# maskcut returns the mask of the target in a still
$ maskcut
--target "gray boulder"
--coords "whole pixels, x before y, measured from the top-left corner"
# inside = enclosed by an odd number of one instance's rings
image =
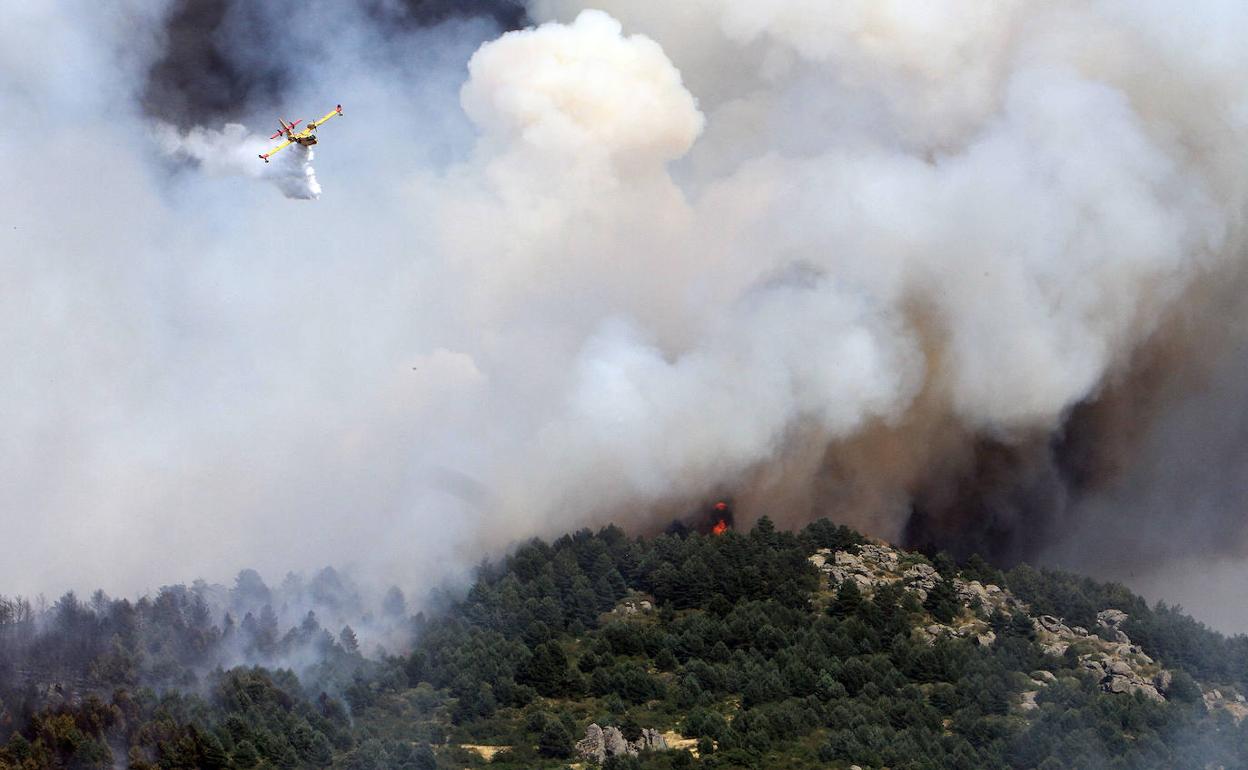
[[[1072,631],[1056,617],[1049,615],[1040,615],[1035,619],[1035,623],[1039,628],[1061,636],[1068,636],[1072,635]]]
[[[1039,708],[1037,701],[1038,691],[1025,691],[1021,694],[1020,707],[1024,711],[1032,711]]]
[[[1105,691],[1117,694],[1122,694],[1130,692],[1132,688],[1129,677],[1118,675],[1111,675],[1106,682],[1102,683],[1102,687]]]
[[[939,578],[937,571],[931,566],[924,564],[915,564],[902,573],[902,578],[910,589],[921,591],[925,594],[933,589]]]
[[[628,753],[629,745],[618,728],[613,726],[609,726],[603,729],[604,746],[607,756],[618,756]]]
[[[646,727],[638,739],[629,743],[630,754],[635,754],[648,751],[665,751],[668,747],[665,738],[657,731]]]
[[[1041,644],[1041,648],[1046,654],[1059,657],[1065,654],[1070,645],[1069,642],[1058,640]]]
[[[605,762],[607,755],[603,730],[596,724],[591,724],[586,731],[586,737],[574,745],[578,754],[582,759],[600,764]]]
[[[1111,641],[1126,644],[1130,643],[1129,637],[1119,628],[1129,617],[1126,613],[1116,609],[1106,609],[1097,613],[1097,621],[1103,635]]]
[[[576,753],[585,761],[602,764],[609,758],[622,755],[635,756],[642,752],[667,750],[668,746],[664,737],[657,730],[646,728],[636,740],[630,742],[626,740],[618,727],[612,726],[602,727],[592,723],[586,730],[586,737],[575,744]]]
[[[1106,609],[1097,613],[1097,617],[1098,623],[1110,627],[1117,628],[1128,619],[1127,613],[1116,609]]]

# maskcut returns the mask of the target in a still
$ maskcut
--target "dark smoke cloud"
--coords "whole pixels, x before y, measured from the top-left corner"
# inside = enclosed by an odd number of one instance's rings
[[[276,107],[292,83],[306,73],[303,64],[323,54],[322,47],[333,46],[339,30],[327,25],[320,40],[301,41],[285,33],[284,17],[307,12],[308,4],[291,0],[270,0],[260,3],[243,0],[177,0],[169,10],[163,33],[164,50],[150,68],[141,101],[149,115],[183,127],[241,118],[253,107]],[[521,0],[372,0],[364,4],[363,15],[372,18],[378,28],[394,34],[466,20],[488,21],[488,30],[477,34],[483,40],[505,30],[520,29],[530,23]]]
[[[1025,560],[1073,569],[1124,582],[1154,598],[1180,603],[1221,629],[1240,632],[1248,628],[1248,615],[1238,601],[1248,547],[1248,349],[1248,324],[1242,271],[1231,268],[1214,281],[1199,281],[1173,316],[1098,393],[1073,408],[1055,432],[1009,443],[994,437],[978,437],[968,457],[917,487],[902,539],[913,546],[965,556],[976,551],[1006,566]]]
[[[1042,556],[1073,565],[1091,564],[1114,577],[1148,571],[1171,559],[1242,559],[1248,552],[1248,367],[1248,316],[1241,301],[1219,302],[1216,297],[1204,307],[1199,325],[1188,329],[1181,356],[1172,348],[1152,361],[1154,367],[1166,366],[1165,376],[1146,370],[1123,386],[1090,427],[1089,443],[1098,439],[1110,459],[1090,464],[1100,472],[1094,482],[1081,485],[1071,524],[1052,541]],[[1220,292],[1238,292],[1244,284],[1232,275]]]
[[[152,65],[143,96],[144,107],[152,115],[168,121],[189,125],[199,121],[238,118],[254,94],[263,93],[272,98],[279,96],[286,83],[282,52],[274,45],[276,39],[267,25],[227,23],[237,14],[245,16],[258,4],[233,2],[229,0],[179,0],[171,10],[166,24],[163,55]],[[266,53],[241,59],[235,53],[241,50]],[[227,31],[230,35],[229,45],[221,45]]]
[[[1011,564],[1032,557],[1059,527],[1067,505],[1068,479],[1063,476],[1054,447],[1042,440],[1020,444],[1008,444],[992,438],[981,438],[972,445],[969,466],[962,473],[929,481],[917,493],[903,536],[903,543],[924,549],[947,550],[960,558],[980,552],[998,563]]]
[[[513,30],[529,26],[530,22],[523,0],[401,0],[397,3],[387,2],[379,4],[389,17],[403,23],[430,26],[461,18],[487,18],[493,21],[500,30]]]
[[[1074,406],[1054,431],[1007,437],[990,434],[972,435],[960,458],[951,463],[935,464],[915,488],[902,536],[904,544],[927,550],[945,550],[962,559],[976,552],[1003,566],[1045,558],[1055,545],[1086,525],[1085,502],[1093,495],[1117,483],[1139,462],[1143,443],[1152,427],[1167,411],[1168,403],[1191,380],[1190,367],[1198,366],[1196,351],[1164,351],[1166,330],[1136,355],[1127,372],[1094,396]]]

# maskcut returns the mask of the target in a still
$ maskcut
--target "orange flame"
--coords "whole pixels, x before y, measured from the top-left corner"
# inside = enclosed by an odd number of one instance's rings
[[[712,529],[712,533],[717,536],[722,534],[727,531],[728,525],[726,520],[720,519],[715,524]]]

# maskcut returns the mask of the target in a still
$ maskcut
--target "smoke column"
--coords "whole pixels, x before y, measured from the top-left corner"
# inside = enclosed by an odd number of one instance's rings
[[[1218,418],[1239,405],[1246,171],[1248,11],[1238,2],[1203,0],[1180,9],[1162,2],[785,2],[702,0],[672,5],[534,0],[525,12],[419,16],[412,3],[195,4],[132,0],[121,9],[29,10],[0,41],[0,96],[23,107],[0,142],[0,162],[31,184],[0,191],[0,336],[14,376],[0,385],[4,541],[24,545],[0,570],[10,593],[98,583],[115,592],[261,565],[266,572],[348,561],[412,589],[452,576],[520,538],[615,520],[645,532],[713,496],[732,495],[741,525],[764,513],[791,525],[825,513],[894,540],[1110,571],[1087,543],[1110,532],[1118,563],[1155,569],[1203,550],[1242,557],[1241,468],[1177,479],[1148,472],[1212,434],[1236,457],[1244,438]],[[349,116],[325,128],[316,160],[327,194],[315,203],[283,200],[253,181],[240,148],[278,113],[307,118],[340,101]],[[213,29],[210,51],[176,44],[199,24]],[[34,46],[34,29],[57,30],[57,56]],[[1164,515],[1139,500],[1171,500]],[[1169,538],[1176,526],[1208,537]]]

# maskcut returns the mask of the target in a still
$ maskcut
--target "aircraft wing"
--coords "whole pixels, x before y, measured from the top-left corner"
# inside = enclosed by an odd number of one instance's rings
[[[289,139],[270,150],[266,153],[259,156],[262,159],[267,163],[269,158],[273,155],[290,145],[293,142]]]
[[[316,128],[328,121],[333,117],[342,115],[342,109],[340,104],[333,110],[320,119],[311,123],[308,128]]]

